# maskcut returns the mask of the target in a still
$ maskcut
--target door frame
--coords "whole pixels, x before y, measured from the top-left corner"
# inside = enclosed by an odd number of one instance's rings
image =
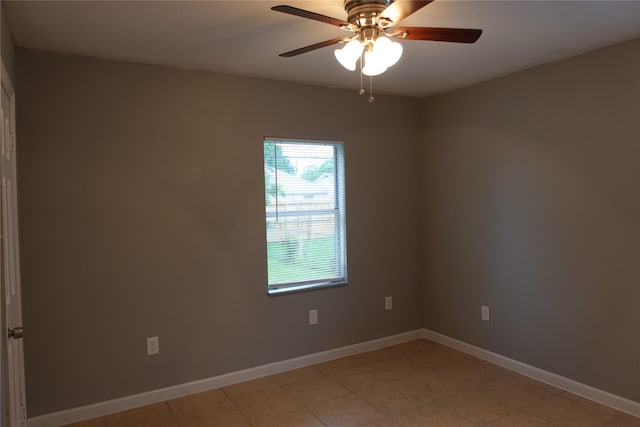
[[[3,397],[2,402],[2,426],[11,427],[23,427],[27,422],[23,343],[22,339],[8,339],[8,329],[22,326],[21,287],[20,272],[17,203],[15,96],[14,88],[3,61],[1,62],[0,90],[5,91],[9,99],[9,111],[1,113],[2,123],[0,169],[2,181],[2,189],[0,193],[0,206],[2,247],[0,263],[3,313],[1,351]],[[3,119],[8,114],[8,123]]]

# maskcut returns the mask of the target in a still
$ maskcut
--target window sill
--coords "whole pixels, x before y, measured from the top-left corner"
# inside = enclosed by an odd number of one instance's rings
[[[295,293],[320,289],[334,287],[338,287],[347,285],[349,281],[341,281],[339,282],[335,282],[317,283],[300,285],[292,286],[285,286],[277,288],[272,288],[268,289],[268,296],[274,296],[292,293]]]

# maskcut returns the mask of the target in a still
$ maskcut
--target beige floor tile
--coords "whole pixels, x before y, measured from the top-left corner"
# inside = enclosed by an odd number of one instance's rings
[[[236,406],[245,416],[251,423],[262,418],[274,416],[301,409],[303,405],[300,402],[294,395],[286,392],[281,387],[277,387],[261,391],[256,393],[244,395],[231,399]]]
[[[106,422],[103,416],[98,418],[96,418],[80,422],[69,424],[62,427],[104,427],[106,426]]]
[[[108,415],[105,418],[107,427],[122,427],[126,426],[135,427],[174,427],[177,425],[173,416],[170,411],[166,402],[163,402]]]
[[[549,398],[550,397],[558,394],[565,393],[565,391],[554,387],[550,385],[527,376],[514,372],[509,372],[508,375],[513,378],[526,383],[532,384],[537,387],[541,389],[548,389]]]
[[[509,372],[508,375],[514,378],[525,382],[529,382],[535,384],[550,387],[556,390],[560,393],[564,392],[564,391],[551,386],[545,383],[532,378],[525,375],[520,374],[516,372]]]
[[[375,370],[386,378],[391,380],[406,379],[411,379],[416,371],[436,369],[451,364],[460,363],[467,359],[460,359],[453,355],[451,359],[445,350],[443,351],[436,348],[433,352],[429,352],[420,354],[403,354],[373,363],[367,366]]]
[[[635,427],[640,427],[640,417],[638,417],[628,414],[616,411],[618,413],[614,414],[615,418],[620,420],[623,424],[621,425],[627,425]]]
[[[215,403],[227,400],[225,393],[220,388],[211,390],[186,396],[166,401],[171,411],[174,415],[184,415],[202,412]]]
[[[534,416],[525,412],[518,412],[514,414],[506,417],[500,418],[486,425],[486,427],[553,427],[553,424],[540,418]]]
[[[399,380],[412,379],[417,369],[422,369],[422,367],[407,362],[407,361],[400,358],[390,358],[367,365],[368,368],[372,370],[381,378],[394,381]]]
[[[421,352],[420,357],[421,363],[430,367],[443,367],[452,364],[463,362],[471,359],[471,357],[459,351],[435,343],[434,346],[426,351]]]
[[[383,427],[476,427],[476,425],[457,414],[451,411],[433,406],[426,406],[400,412],[391,416],[376,421],[370,426]]]
[[[320,372],[325,375],[329,375],[337,373],[346,370],[355,368],[360,366],[357,357],[347,357],[343,358],[340,358],[314,365],[313,366]]]
[[[279,386],[271,377],[264,377],[239,383],[223,387],[222,389],[226,395],[230,398],[238,397],[244,395],[250,394],[258,392]]]
[[[531,381],[526,381],[520,378],[511,376],[505,376],[486,384],[481,385],[483,392],[494,395],[502,400],[507,404],[520,408],[524,408],[533,404],[561,393],[561,391],[557,389],[542,383]]]
[[[417,383],[426,388],[430,389],[431,393],[436,395],[439,397],[445,397],[450,396],[460,391],[464,390],[466,386],[455,379],[433,368],[412,369],[411,375],[402,380],[402,381],[410,383]]]
[[[236,406],[228,400],[221,401],[210,403],[204,407],[199,411],[184,411],[175,416],[178,427],[249,427],[250,425],[248,421]]]
[[[329,378],[339,383],[346,389],[352,392],[358,392],[384,383],[389,381],[384,374],[380,376],[380,371],[369,366],[366,365],[355,368],[342,371],[329,375]]]
[[[465,390],[438,401],[439,404],[448,409],[477,424],[485,424],[516,412],[518,408],[505,401],[501,396],[487,392],[483,387],[478,387]]]
[[[304,409],[300,410],[262,419],[257,420],[253,423],[253,427],[324,427],[324,424],[317,419],[312,413]]]
[[[308,409],[322,422],[328,427],[356,427],[383,417],[384,415],[373,407],[363,400],[356,397],[351,397],[343,399],[338,399],[314,405]]]
[[[382,361],[397,356],[398,352],[394,351],[392,346],[380,349],[351,356],[351,359],[359,366],[366,365]]]
[[[397,345],[378,350],[380,357],[369,362],[372,363],[379,361],[388,360],[390,359],[398,362],[410,360],[424,355],[431,352],[435,347],[434,343],[426,344],[430,342],[419,340],[417,341],[413,341]]]
[[[382,427],[386,426],[388,421],[388,417],[383,417],[376,420],[364,423],[357,427]]]
[[[567,393],[562,393],[551,398],[543,400],[533,405],[526,408],[526,411],[536,416],[544,419],[550,422],[554,425],[562,427],[574,427],[603,426],[616,420],[608,411],[592,406],[585,405],[571,398],[567,397]]]
[[[271,376],[271,379],[276,383],[281,386],[296,383],[304,382],[317,379],[324,377],[322,373],[313,366],[308,366],[310,367],[306,367],[285,372]]]
[[[328,401],[340,398],[345,396],[350,393],[347,389],[331,378],[321,377],[321,378],[305,382],[290,384],[282,387],[286,392],[293,396],[299,401],[301,406],[310,406],[314,404]]]
[[[640,418],[636,417],[609,407],[603,405],[593,401],[571,393],[567,392],[563,395],[570,399],[587,406],[591,408],[611,415],[616,418],[621,419],[626,422],[631,423],[640,421]]]
[[[473,386],[485,383],[507,375],[511,372],[494,364],[477,359],[468,359],[457,363],[447,364],[437,368],[440,371],[464,386]]]
[[[612,417],[610,420],[605,420],[602,426],[605,427],[640,427],[640,421],[637,421],[632,418],[623,419],[621,418]]]
[[[235,415],[233,416],[225,416],[225,418],[210,418],[203,416],[192,416],[178,420],[178,427],[253,427],[245,418],[240,415]]]
[[[432,402],[439,397],[439,395],[418,383],[413,383],[397,381],[379,385],[357,393],[357,396],[364,400],[376,409],[385,414],[390,415],[401,411],[418,407]]]

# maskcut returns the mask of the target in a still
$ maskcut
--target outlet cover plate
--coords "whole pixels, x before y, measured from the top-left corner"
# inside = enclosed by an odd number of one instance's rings
[[[150,337],[146,339],[147,353],[148,356],[159,354],[159,340],[158,336],[153,336],[155,337]]]
[[[318,311],[317,309],[313,309],[309,311],[309,325],[317,325],[318,323]]]
[[[481,318],[483,321],[490,322],[490,311],[489,306],[481,306]]]

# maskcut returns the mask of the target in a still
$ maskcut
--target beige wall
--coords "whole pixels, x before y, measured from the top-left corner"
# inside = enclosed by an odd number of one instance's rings
[[[25,328],[30,331],[25,343],[29,415],[34,416],[159,388],[416,329],[422,326],[422,293],[420,247],[420,167],[421,125],[420,100],[380,96],[372,106],[354,92],[53,54],[17,49],[20,210]],[[262,152],[262,136],[343,140],[345,144],[349,286],[274,297],[267,297]],[[159,335],[161,355],[145,356],[145,337]],[[319,326],[307,326],[308,309],[319,309]],[[384,312],[385,295],[394,295],[394,311]]]
[[[640,91],[640,39],[550,65],[544,66],[424,101],[425,267],[425,327],[636,401],[640,401],[640,341],[638,334],[640,315]],[[480,305],[490,305],[492,316],[491,324],[480,321]]]
[[[1,38],[0,47],[0,53],[2,60],[13,83],[15,82],[14,65],[14,50],[15,50],[12,37],[9,26],[4,1],[0,0],[0,40]]]

